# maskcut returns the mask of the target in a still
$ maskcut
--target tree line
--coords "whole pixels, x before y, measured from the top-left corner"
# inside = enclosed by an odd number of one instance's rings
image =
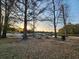
[[[79,24],[72,24],[70,23],[68,24],[62,28],[60,29],[59,30],[59,34],[62,35],[64,34],[64,29],[66,26],[67,31],[67,35],[76,35],[74,36],[78,35],[79,37]]]

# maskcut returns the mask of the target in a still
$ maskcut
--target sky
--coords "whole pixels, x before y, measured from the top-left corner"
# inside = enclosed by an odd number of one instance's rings
[[[69,13],[69,20],[68,18],[69,22],[70,22],[74,24],[79,24],[79,0],[64,0],[65,3],[68,4],[69,8],[68,13],[69,11],[68,15]],[[60,24],[57,26],[57,30],[58,29],[62,27],[64,26]],[[50,30],[54,27],[52,26]],[[48,29],[50,26],[47,26]],[[43,25],[42,26],[43,28]]]
[[[79,0],[64,0],[66,4],[67,3],[69,7],[69,14],[68,12],[69,16],[69,19],[68,19],[71,23],[75,24],[79,24]],[[53,25],[49,24],[51,23],[45,22],[37,22],[36,27],[36,31],[40,31],[38,30],[43,31],[53,31]],[[63,26],[64,25],[58,25],[57,28],[57,30]],[[45,6],[43,3],[43,8]],[[46,15],[47,13],[45,12],[44,14]],[[23,27],[23,23],[21,26]],[[49,15],[50,14],[48,14],[48,15]],[[42,16],[43,16],[43,15],[42,14]],[[53,23],[52,22],[52,24],[53,24]],[[50,25],[51,25],[51,26],[50,27]],[[28,25],[28,27],[29,27],[29,26]]]
[[[77,24],[78,23],[79,25],[79,0],[68,0],[67,3],[68,1],[69,9],[70,9],[69,12],[70,19],[72,23]]]

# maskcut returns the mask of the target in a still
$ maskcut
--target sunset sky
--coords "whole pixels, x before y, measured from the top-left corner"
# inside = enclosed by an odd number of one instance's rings
[[[64,0],[66,4],[67,3],[69,7],[69,14],[68,12],[69,16],[69,21],[74,24],[79,24],[79,0]],[[34,30],[39,31],[53,31],[53,23],[47,22],[37,22],[36,25],[36,29]],[[57,30],[63,26],[64,25],[59,24],[57,27]],[[47,12],[44,12],[44,13],[46,16],[49,15]],[[23,23],[21,24],[19,24],[22,29],[23,27]],[[28,25],[29,30],[30,29],[30,25]],[[44,3],[43,5],[45,5]],[[43,15],[42,17],[44,17]]]

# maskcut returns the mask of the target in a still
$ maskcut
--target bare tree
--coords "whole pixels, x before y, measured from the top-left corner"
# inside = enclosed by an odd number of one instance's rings
[[[31,15],[29,15],[32,19],[33,20],[29,20],[33,22],[33,26],[32,24],[33,28],[32,26],[33,33],[33,37],[35,37],[35,29],[36,27],[35,26],[37,21],[41,21],[43,20],[39,20],[38,17],[38,16],[44,12],[46,10],[50,3],[49,3],[44,7],[40,8],[42,4],[42,0],[29,0],[31,1],[30,4],[31,8],[28,8],[33,11],[29,13]],[[38,4],[37,1],[38,2],[40,2],[39,6]],[[45,21],[45,20],[44,19],[44,21]]]
[[[24,32],[23,39],[27,39],[27,4],[28,0],[25,0],[25,13],[24,24]]]
[[[56,19],[55,8],[55,2],[56,1],[52,0],[53,6],[53,10],[54,22],[54,32],[55,38],[57,38],[57,34],[56,29],[57,31],[56,26]]]
[[[2,27],[1,24],[2,26],[1,21],[1,0],[0,1],[0,38],[1,36],[1,29]]]
[[[69,7],[68,5],[63,3],[62,5],[61,3],[60,9],[60,13],[59,18],[63,20],[60,20],[64,22],[62,22],[64,25],[64,35],[66,38],[67,34],[67,30],[66,25],[67,25],[67,21],[70,21],[66,19],[68,19],[68,15]]]
[[[9,17],[8,10],[8,3],[7,5],[8,0],[6,0],[5,3],[5,20],[3,32],[2,37],[5,38],[6,38],[6,34],[8,21],[8,15]]]
[[[64,31],[64,36],[68,36],[67,35],[66,23],[67,20],[65,16],[66,16],[65,12],[65,8],[63,4],[61,5],[63,17],[64,28],[65,26]]]
[[[6,35],[8,27],[8,23],[10,12],[11,8],[13,7],[14,3],[15,0],[5,0],[5,16],[4,25],[2,37],[5,38],[6,38]]]

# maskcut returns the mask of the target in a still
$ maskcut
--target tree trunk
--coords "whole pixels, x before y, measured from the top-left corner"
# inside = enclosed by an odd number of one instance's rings
[[[64,35],[66,38],[67,34],[66,23],[65,13],[63,12],[65,12],[64,9],[64,5],[62,5],[62,9],[63,17],[64,28],[65,26],[64,31]]]
[[[7,0],[5,2],[6,6],[5,4],[5,18],[3,31],[2,38],[6,38],[6,36],[8,25],[9,13],[8,5],[7,4]]]
[[[24,30],[23,39],[26,40],[27,38],[27,1],[29,0],[25,0],[25,13],[24,24]]]
[[[33,37],[35,37],[35,17],[33,17]]]
[[[1,0],[0,1],[0,36],[1,38],[1,33],[2,27],[1,16]]]
[[[56,26],[56,22],[55,11],[55,4],[54,0],[52,0],[53,4],[53,8],[54,20],[54,33],[56,39],[57,37]]]

